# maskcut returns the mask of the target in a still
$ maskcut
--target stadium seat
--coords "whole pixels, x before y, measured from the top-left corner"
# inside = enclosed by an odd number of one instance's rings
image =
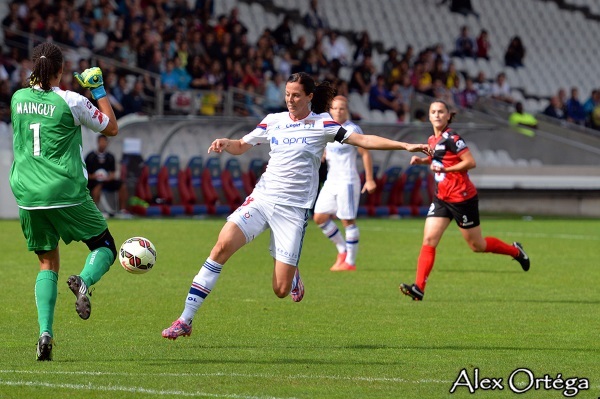
[[[217,200],[217,195],[212,186],[205,178],[203,163],[203,158],[198,156],[191,157],[185,170],[181,177],[180,187],[186,187],[179,192],[182,196],[182,202],[186,207],[186,213],[190,215],[211,214],[216,214],[215,204]]]
[[[266,169],[267,161],[257,158],[255,158],[250,161],[248,168],[248,171],[246,172],[248,183],[253,189],[256,184]]]
[[[227,161],[221,176],[223,187],[223,191],[232,212],[243,202],[243,200],[250,192],[246,193],[246,189],[244,185],[242,169],[239,161],[235,158],[231,158]]]
[[[399,198],[401,198],[402,182],[401,183],[402,171],[402,167],[398,166],[393,166],[386,169],[386,170],[378,181],[378,203],[375,207],[374,212],[374,216],[385,216],[398,214],[398,209],[397,204],[400,203]]]
[[[220,158],[212,157],[207,160],[205,166],[203,174],[206,182],[212,186],[211,192],[212,191],[216,193],[215,212],[219,215],[224,215],[229,213],[233,210],[226,197],[224,190],[222,178],[222,170],[220,162]]]
[[[433,174],[429,172],[429,167],[424,165],[412,165],[404,172],[403,187],[403,203],[408,204],[411,216],[425,216],[433,199],[434,193],[434,179]]]
[[[155,154],[148,157],[143,167],[135,189],[135,195],[142,200],[146,202],[149,206],[139,205],[133,205],[131,208],[132,213],[144,216],[158,216],[163,214],[162,200],[158,196],[158,176],[161,168],[160,161],[160,156]]]
[[[358,210],[358,216],[371,216],[375,215],[375,207],[380,204],[381,189],[381,185],[379,179],[377,178],[380,167],[381,166],[373,164],[373,173],[374,179],[377,184],[377,187],[374,193],[370,194],[365,192],[366,193],[361,193]],[[361,183],[361,190],[364,185],[365,181],[365,172],[361,171],[359,174]]]
[[[185,207],[182,203],[179,186],[181,169],[180,171],[180,161],[178,155],[170,155],[165,161],[159,173],[158,197],[163,199],[163,214],[173,216],[186,214]]]

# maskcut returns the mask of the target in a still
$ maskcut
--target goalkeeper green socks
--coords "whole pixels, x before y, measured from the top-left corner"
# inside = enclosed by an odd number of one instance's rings
[[[88,256],[84,267],[80,275],[88,288],[97,283],[101,278],[110,268],[115,259],[111,250],[105,247],[101,247],[92,251]]]
[[[40,336],[43,332],[47,332],[53,337],[53,332],[52,328],[53,324],[55,306],[57,297],[57,288],[58,274],[51,270],[41,270],[38,274],[35,286],[35,297],[38,314],[38,321],[40,329]]]

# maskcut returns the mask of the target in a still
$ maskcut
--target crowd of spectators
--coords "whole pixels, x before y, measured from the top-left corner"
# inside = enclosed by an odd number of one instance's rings
[[[309,10],[302,19],[313,37],[292,37],[292,18],[284,16],[276,29],[264,29],[254,44],[249,42],[246,27],[240,19],[238,9],[233,7],[228,14],[214,15],[213,0],[197,0],[192,8],[187,0],[85,0],[79,8],[66,0],[13,0],[9,5],[9,13],[2,22],[5,40],[0,66],[0,103],[8,104],[12,93],[26,83],[32,66],[27,56],[26,41],[19,30],[77,49],[67,53],[61,88],[86,93],[73,83],[72,72],[85,70],[93,60],[104,70],[107,91],[117,115],[147,112],[149,104],[153,104],[157,86],[166,92],[164,104],[168,109],[210,115],[219,114],[225,91],[233,89],[236,115],[260,117],[262,113],[284,110],[283,96],[285,81],[291,73],[306,72],[318,79],[330,81],[342,96],[357,93],[367,100],[369,110],[394,111],[399,123],[410,119],[410,102],[415,92],[445,99],[451,106],[472,108],[481,96],[512,104],[511,89],[504,73],[500,73],[492,80],[481,72],[476,76],[467,76],[457,71],[451,56],[469,57],[489,59],[490,40],[486,30],[481,30],[477,38],[471,37],[467,26],[461,27],[455,48],[447,51],[439,44],[418,50],[409,45],[404,49],[390,48],[380,70],[373,63],[373,44],[366,30],[349,39],[330,27],[327,20],[319,10],[318,0],[309,0]],[[556,116],[577,123],[592,125],[594,107],[580,105],[576,91],[554,108]],[[525,50],[520,38],[514,37],[506,53],[506,66],[517,67],[524,65]],[[1,119],[8,122],[7,107],[2,106]],[[350,72],[347,80],[340,78],[343,67]],[[203,91],[202,97],[196,97],[190,89]],[[137,68],[135,72],[120,65]],[[353,118],[365,117],[355,112]]]

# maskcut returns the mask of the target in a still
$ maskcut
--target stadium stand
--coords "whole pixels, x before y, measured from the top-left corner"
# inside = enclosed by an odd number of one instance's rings
[[[63,89],[80,90],[68,77],[86,65],[101,65],[104,71],[107,88],[118,105],[142,101],[142,109],[119,119],[120,128],[127,136],[141,139],[141,156],[178,154],[182,165],[204,151],[215,137],[238,137],[252,129],[260,118],[264,75],[285,71],[284,49],[275,44],[270,34],[286,16],[290,16],[295,69],[302,65],[304,54],[314,51],[319,61],[314,76],[330,79],[349,100],[352,113],[361,119],[363,130],[402,140],[423,141],[429,133],[427,127],[413,121],[414,111],[426,108],[434,92],[422,90],[413,82],[414,94],[409,96],[407,117],[400,124],[394,112],[369,111],[368,96],[346,89],[359,57],[335,71],[324,53],[330,43],[327,31],[304,27],[303,17],[308,9],[308,1],[276,0],[226,0],[215,2],[212,14],[203,14],[181,5],[166,4],[149,24],[138,24],[127,14],[136,12],[120,1],[106,9],[113,24],[106,26],[91,13],[82,17],[82,22],[96,28],[96,35],[85,35],[80,42],[61,36],[60,30],[34,29],[24,21],[43,7],[46,15],[56,14],[58,1],[31,3],[32,10],[23,2],[2,3],[0,11],[3,21],[0,84],[7,92],[0,91],[0,103],[5,102],[21,83],[29,65],[23,59],[31,45],[48,37],[64,46],[66,58]],[[537,174],[557,173],[548,187],[573,187],[588,190],[598,187],[598,173],[592,169],[600,152],[599,135],[594,130],[538,114],[547,106],[549,97],[564,89],[578,88],[582,104],[593,89],[600,86],[595,68],[600,62],[600,53],[591,50],[600,31],[600,14],[596,0],[471,1],[479,16],[452,13],[447,7],[437,7],[438,0],[375,0],[367,2],[356,0],[329,0],[318,3],[329,28],[337,30],[351,54],[358,54],[357,38],[365,32],[370,38],[374,75],[384,72],[391,83],[411,71],[418,62],[424,62],[428,74],[436,56],[442,58],[446,67],[451,61],[459,72],[457,86],[448,88],[450,102],[455,102],[467,76],[472,77],[483,71],[489,86],[498,72],[506,73],[512,99],[524,103],[526,111],[537,114],[539,126],[533,139],[522,137],[506,124],[510,105],[492,100],[487,94],[480,95],[472,108],[460,108],[455,127],[466,139],[478,162],[473,178],[482,189],[538,187]],[[192,119],[187,116],[159,117],[171,113],[168,98],[172,93],[160,85],[164,62],[175,57],[190,61],[196,55],[201,56],[204,75],[191,77],[201,84],[189,86],[197,99],[212,96],[220,100],[214,107],[215,117]],[[465,24],[474,33],[486,28],[490,38],[489,59],[462,58],[451,55],[459,28]],[[504,66],[504,52],[511,38],[520,35],[526,48],[524,67],[512,68]],[[268,146],[262,146],[238,158],[244,176],[250,176],[252,158],[267,159]],[[409,156],[400,154],[375,155],[383,171],[392,166],[408,167]],[[263,65],[237,76],[228,65],[227,58],[239,58],[246,64]],[[114,53],[105,52],[109,37],[125,36]],[[226,37],[233,38],[229,54],[216,51]],[[94,141],[93,135],[84,132],[84,152],[89,150]],[[386,65],[390,48],[398,49],[399,59]],[[67,16],[81,6],[82,0],[65,5]],[[118,158],[122,138],[117,136],[111,146]],[[14,4],[18,4],[19,19],[7,19]],[[405,69],[400,61],[409,49],[413,49]],[[126,84],[121,98],[117,83],[122,75]],[[143,81],[143,92],[134,95],[134,85]],[[202,114],[201,105],[196,103],[189,114]],[[141,12],[154,5],[148,2],[142,4]],[[230,155],[222,154],[221,161],[225,165]],[[212,36],[218,45],[206,46]],[[0,114],[4,124],[9,122],[5,114]],[[152,32],[151,24],[162,28]],[[590,112],[586,124],[592,126]],[[217,68],[210,72],[214,60]]]

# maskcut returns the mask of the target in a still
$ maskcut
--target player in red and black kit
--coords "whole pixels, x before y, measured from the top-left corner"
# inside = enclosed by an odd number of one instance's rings
[[[435,100],[430,105],[429,118],[435,133],[427,140],[434,154],[425,158],[412,156],[410,165],[430,164],[435,175],[436,193],[428,212],[425,224],[423,242],[417,265],[416,282],[412,285],[401,283],[400,291],[414,300],[422,300],[427,280],[434,264],[436,249],[444,232],[454,218],[465,240],[474,252],[488,252],[512,256],[521,266],[524,271],[529,271],[530,261],[519,242],[510,245],[494,237],[483,237],[480,225],[477,190],[468,176],[468,170],[475,168],[476,163],[464,140],[449,127],[455,113],[449,111],[447,104],[439,100]]]

